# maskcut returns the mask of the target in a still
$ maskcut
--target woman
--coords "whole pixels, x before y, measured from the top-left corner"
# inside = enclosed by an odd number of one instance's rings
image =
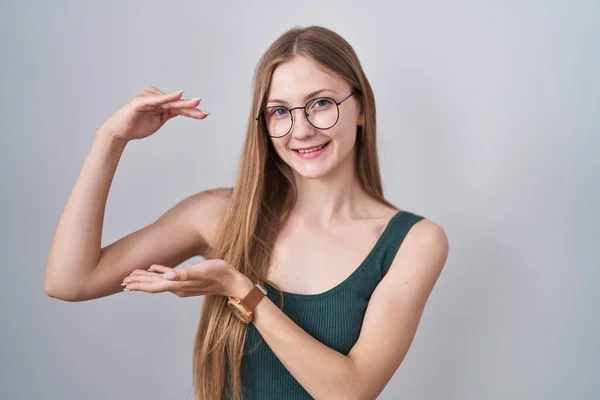
[[[236,186],[206,190],[182,200],[153,223],[100,249],[103,214],[109,188],[122,152],[129,142],[152,135],[169,119],[179,115],[203,120],[209,114],[196,108],[200,99],[183,99],[181,91],[167,94],[151,86],[112,115],[100,128],[58,224],[47,264],[45,286],[47,295],[69,301],[82,301],[109,295],[120,291],[171,292],[182,297],[205,295],[194,350],[194,385],[196,396],[202,399],[239,398],[274,399],[376,399],[401,363],[413,339],[426,302],[447,258],[448,240],[441,226],[419,215],[396,208],[384,198],[377,157],[375,104],[372,90],[352,47],[338,34],[321,27],[293,28],[276,39],[261,59],[255,72],[253,101]],[[189,268],[174,268],[197,254],[207,259]]]

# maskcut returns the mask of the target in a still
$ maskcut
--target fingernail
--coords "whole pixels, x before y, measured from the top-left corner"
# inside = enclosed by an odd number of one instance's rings
[[[199,98],[191,98],[190,100],[200,101],[203,99]]]
[[[201,112],[206,114],[209,115],[210,115],[210,113],[206,111],[202,110],[200,110]]]
[[[166,279],[172,280],[176,278],[176,273],[174,271],[170,271],[166,273],[162,276]]]
[[[176,91],[176,93],[183,93],[186,91],[184,90],[180,90]]]
[[[123,291],[131,291],[131,289],[124,288]]]
[[[122,283],[121,286],[126,286],[129,284],[127,283]]]

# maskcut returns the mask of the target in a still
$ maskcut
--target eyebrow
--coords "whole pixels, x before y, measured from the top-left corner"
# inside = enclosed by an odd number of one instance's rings
[[[311,92],[304,97],[304,101],[312,98],[315,96],[324,92],[331,92],[337,94],[337,91],[336,91],[332,89],[322,88],[324,89],[319,89],[312,92]],[[288,102],[284,100],[278,99],[271,99],[266,102],[266,104],[271,103],[279,103],[288,104]]]

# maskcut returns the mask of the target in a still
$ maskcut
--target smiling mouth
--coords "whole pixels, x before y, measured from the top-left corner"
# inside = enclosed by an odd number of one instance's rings
[[[291,149],[294,151],[301,154],[306,154],[321,150],[322,149],[326,147],[332,141],[330,141],[321,145],[306,149]]]

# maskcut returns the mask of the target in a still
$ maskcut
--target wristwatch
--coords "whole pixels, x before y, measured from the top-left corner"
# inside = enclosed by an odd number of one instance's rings
[[[248,324],[253,321],[254,317],[253,311],[259,303],[267,294],[267,290],[257,282],[250,292],[241,300],[240,298],[228,296],[228,306],[235,316],[243,322],[243,323]]]

